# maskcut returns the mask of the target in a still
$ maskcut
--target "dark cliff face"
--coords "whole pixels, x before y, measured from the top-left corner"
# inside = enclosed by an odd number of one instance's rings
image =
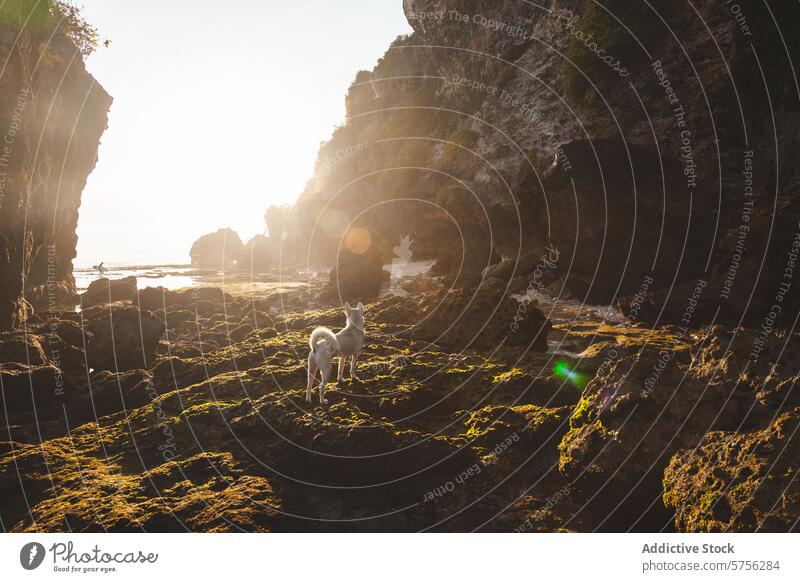
[[[0,231],[0,329],[9,329],[19,325],[31,308],[41,311],[70,304],[76,295],[71,263],[76,253],[76,230],[81,193],[89,174],[95,166],[100,137],[105,129],[111,98],[86,70],[80,50],[65,36],[51,30],[22,29],[0,19],[0,54],[5,55],[0,75]]]
[[[738,2],[735,14],[725,2],[682,6],[660,0],[646,4],[626,2],[552,1],[539,7],[523,2],[404,0],[404,8],[415,33],[396,40],[372,72],[360,71],[347,97],[347,121],[321,149],[317,171],[298,202],[298,213],[318,257],[326,260],[350,222],[369,227],[381,249],[391,249],[404,234],[412,235],[416,258],[440,258],[449,253],[464,254],[465,268],[480,271],[495,253],[512,258],[542,255],[545,243],[553,242],[567,260],[558,270],[567,280],[561,290],[593,302],[610,302],[639,290],[652,277],[651,291],[700,279],[713,281],[713,301],[724,318],[736,322],[744,307],[731,308],[732,301],[754,304],[744,319],[760,320],[762,305],[770,302],[786,266],[786,255],[797,232],[797,171],[790,157],[800,144],[800,97],[790,61],[800,50],[790,31],[800,23],[800,9],[793,3]],[[739,238],[743,225],[749,230],[743,246]]]

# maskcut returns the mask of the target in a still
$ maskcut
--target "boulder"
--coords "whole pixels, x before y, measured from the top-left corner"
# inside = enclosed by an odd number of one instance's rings
[[[437,258],[427,274],[433,276],[442,276],[446,285],[458,288],[473,287],[480,284],[484,277],[492,277],[495,270],[512,272],[509,263],[503,263],[492,246],[488,234],[480,228],[473,226],[465,227],[464,238],[451,244],[443,244],[436,250]]]
[[[383,269],[383,262],[379,253],[372,248],[363,253],[357,254],[345,249],[340,253],[337,266],[330,273],[329,280],[320,295],[321,300],[343,303],[349,301],[364,301],[372,299],[378,296],[383,285],[389,279],[389,272]]]
[[[122,302],[92,308],[84,312],[87,329],[92,335],[87,347],[88,367],[98,370],[125,371],[135,369],[147,369],[154,364],[159,341],[165,330],[165,323],[150,312]]]
[[[113,280],[106,278],[101,278],[92,282],[84,293],[80,295],[80,302],[83,309],[87,309],[94,306],[125,300],[135,302],[137,298],[137,279],[132,276],[121,279]]]
[[[156,311],[164,308],[167,302],[167,298],[174,293],[161,286],[156,287],[147,287],[139,292],[138,299],[138,304],[141,309],[152,311]]]

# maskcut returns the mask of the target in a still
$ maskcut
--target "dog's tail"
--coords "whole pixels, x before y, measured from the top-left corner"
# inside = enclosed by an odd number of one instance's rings
[[[315,352],[319,342],[324,341],[328,344],[332,353],[339,351],[338,341],[334,333],[329,329],[325,327],[318,327],[313,330],[309,340],[309,344],[312,352]]]

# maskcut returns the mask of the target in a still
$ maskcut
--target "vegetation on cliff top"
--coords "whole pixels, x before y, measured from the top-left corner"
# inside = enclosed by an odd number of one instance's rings
[[[0,7],[0,22],[34,33],[42,33],[56,28],[67,38],[72,41],[84,57],[90,55],[97,47],[99,40],[98,31],[82,17],[78,8],[63,0],[5,0]]]

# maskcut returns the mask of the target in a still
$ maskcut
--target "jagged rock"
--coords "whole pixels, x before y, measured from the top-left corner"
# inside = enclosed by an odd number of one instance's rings
[[[534,352],[547,352],[547,337],[552,324],[533,302],[519,302],[508,295],[502,282],[492,278],[479,287],[446,292],[435,296],[426,309],[421,312],[421,320],[414,328],[414,338],[429,341],[455,350],[468,349],[484,349],[493,350],[501,346],[522,346]]]
[[[651,502],[659,496],[661,477],[672,455],[679,449],[696,446],[708,431],[716,429],[721,421],[728,421],[729,404],[737,391],[736,384],[706,383],[688,373],[692,338],[676,336],[667,339],[663,350],[656,346],[617,348],[598,366],[596,375],[586,386],[570,419],[570,429],[560,444],[559,470],[587,496],[602,500],[601,506],[609,513],[619,504],[616,517],[623,520],[618,527],[625,523],[624,513],[640,517],[647,527],[652,527],[645,515],[652,511],[661,512],[656,519],[666,519],[663,508]]]
[[[747,52],[750,39],[760,54],[768,54],[777,87],[795,84],[779,33],[745,38],[727,13],[708,4],[694,12],[674,11],[668,28],[639,3],[610,0],[607,12],[590,0],[569,0],[538,8],[524,3],[463,2],[454,8],[442,0],[406,0],[403,7],[414,33],[396,40],[373,71],[359,71],[346,99],[349,121],[320,146],[318,168],[294,209],[308,229],[327,221],[328,197],[336,191],[336,210],[347,218],[368,214],[377,236],[391,241],[413,232],[414,248],[437,262],[433,274],[454,275],[465,256],[459,287],[478,284],[481,270],[497,262],[489,252],[510,256],[553,242],[567,258],[559,268],[572,297],[603,305],[638,292],[644,276],[654,275],[652,290],[667,290],[709,275],[723,279],[732,270],[730,299],[713,298],[725,322],[735,324],[754,286],[753,324],[765,314],[783,277],[798,228],[798,171],[794,164],[783,164],[800,146],[800,121],[795,93],[783,92],[771,99],[748,80],[761,74]],[[603,51],[621,61],[615,71],[580,41],[579,32],[586,38],[602,38]],[[318,258],[337,246],[338,238],[314,236],[311,251]],[[754,10],[749,25],[776,32],[768,11]],[[776,185],[752,178],[761,163],[777,168]],[[800,297],[788,298],[782,326],[791,327]],[[787,5],[780,8],[786,23],[800,21],[800,7]],[[634,39],[646,38],[659,59],[646,59]],[[779,110],[782,122],[773,129],[751,121],[768,117]],[[345,152],[355,144],[369,145],[344,159],[329,163],[336,152]],[[741,102],[752,105],[744,120],[731,91],[735,85]],[[630,96],[629,78],[641,79],[636,91],[645,110]],[[525,32],[518,35],[490,27],[494,21]],[[716,38],[727,59],[709,57],[718,51],[708,39]],[[697,325],[711,322],[705,309],[696,318]],[[696,75],[708,80],[702,92],[696,91]],[[652,10],[670,11],[669,3],[659,0]],[[488,19],[467,25],[458,15]],[[372,174],[392,159],[392,171]],[[419,47],[464,47],[464,52]],[[477,236],[469,230],[479,223],[484,232]],[[710,114],[709,101],[720,108]],[[687,59],[700,64],[686,69]],[[403,78],[390,84],[376,81]],[[403,202],[414,191],[414,202]]]
[[[800,484],[797,479],[797,460],[800,456],[800,441],[797,437],[800,426],[800,407],[781,414],[763,430],[748,433],[712,432],[705,436],[696,449],[683,450],[673,456],[664,476],[664,503],[675,511],[675,523],[678,531],[697,532],[788,532],[797,530],[798,518],[797,509],[800,504]]]
[[[94,306],[126,300],[134,303],[137,299],[137,281],[136,277],[132,276],[113,280],[106,278],[102,278],[92,281],[87,289],[80,297],[80,302],[83,309],[87,309]]]
[[[147,369],[154,364],[158,343],[165,330],[164,322],[149,312],[124,303],[114,303],[106,305],[94,307],[83,312],[87,329],[92,335],[87,347],[88,367],[98,370],[123,371],[134,369]]]
[[[87,338],[86,333],[78,322],[64,319],[57,319],[49,322],[40,329],[43,335],[51,334],[55,335],[68,345],[82,349]]]
[[[501,281],[508,282],[519,268],[519,264],[518,261],[506,258],[485,268],[481,273],[482,278],[486,279],[493,278],[500,279]]]
[[[44,348],[45,342],[43,338],[37,335],[21,333],[14,334],[5,334],[0,341],[0,363],[8,363],[10,362],[28,365],[42,365],[47,363],[47,359]]]
[[[201,271],[227,271],[236,270],[241,267],[238,263],[243,251],[243,244],[238,234],[229,228],[225,228],[210,234],[204,235],[195,241],[190,249],[191,263],[194,268]]]
[[[760,330],[714,325],[700,329],[695,333],[696,341],[692,347],[692,362],[691,375],[709,384],[724,384],[738,387],[728,404],[723,420],[728,421],[721,428],[737,430],[761,428],[779,413],[800,405],[800,396],[794,388],[800,367],[800,337],[784,332],[765,334]]]
[[[92,334],[84,331],[78,322],[65,319],[51,319],[32,328],[36,335],[29,335],[30,341],[41,347],[44,358],[37,356],[34,363],[48,363],[58,368],[66,375],[71,376],[73,380],[78,377],[84,378],[86,374],[86,362],[84,348]],[[12,353],[0,346],[0,354],[7,354]],[[0,355],[0,361],[4,357]]]

